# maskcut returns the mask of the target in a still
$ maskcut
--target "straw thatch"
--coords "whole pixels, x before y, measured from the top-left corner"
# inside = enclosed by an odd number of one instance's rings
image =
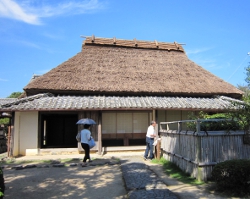
[[[56,94],[72,94],[76,95],[87,94],[130,95],[142,95],[195,96],[204,96],[223,95],[238,98],[242,95],[242,92],[233,86],[212,74],[188,59],[181,45],[174,43],[152,42],[138,41],[135,39],[130,41],[126,40],[119,40],[115,38],[110,39],[106,39],[91,37],[87,37],[83,44],[81,52],[45,74],[31,81],[24,89],[27,96],[40,93],[49,92]]]

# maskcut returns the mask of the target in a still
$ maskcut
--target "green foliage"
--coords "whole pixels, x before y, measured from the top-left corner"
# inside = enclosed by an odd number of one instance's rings
[[[10,120],[9,118],[1,118],[0,121],[0,126],[1,124],[8,125]]]
[[[169,176],[173,178],[177,179],[177,180],[187,184],[195,185],[199,185],[204,184],[204,182],[196,180],[196,179],[192,177],[188,174],[184,172],[175,164],[171,162],[166,160],[166,159],[162,157],[160,160],[154,159],[151,161],[154,163],[163,165],[164,172]]]
[[[240,127],[240,129],[242,129],[246,132],[248,132],[250,125],[250,102],[245,97],[244,102],[245,103],[233,102],[232,101],[232,106],[237,107],[237,111],[234,111],[228,112],[228,116],[238,121],[238,123]]]
[[[238,107],[238,111],[230,112],[229,114],[232,118],[236,118],[239,122],[239,124],[241,127],[245,132],[246,133],[250,133],[249,128],[250,130],[250,62],[248,66],[248,67],[245,68],[246,72],[246,76],[245,80],[247,84],[247,86],[238,86],[238,88],[244,92],[243,99],[244,103],[237,102],[233,102],[232,105],[236,107]]]
[[[17,98],[23,93],[21,92],[15,92],[11,93],[11,95],[6,98]]]
[[[14,165],[27,164],[31,164],[31,163],[33,164],[38,163],[36,164],[41,164],[48,163],[49,164],[53,161],[51,160],[23,160],[21,161],[14,158],[6,158],[6,159],[1,161],[0,163],[0,167],[2,165]]]
[[[249,89],[250,87],[250,64],[245,68],[247,77],[245,79],[246,83],[247,81],[248,87]]]
[[[200,130],[203,131],[218,131],[223,130],[227,131],[232,130],[237,130],[241,129],[241,127],[236,119],[229,119],[232,118],[231,115],[230,115],[226,113],[218,113],[210,115],[201,111],[196,115],[194,113],[190,113],[188,117],[189,117],[190,120],[207,119],[224,119],[226,120],[216,121],[200,122]],[[188,129],[193,130],[191,131],[196,131],[196,122],[188,122],[187,125]]]
[[[250,95],[250,87],[249,87],[246,85],[237,85],[237,88],[245,93],[243,95],[244,99],[246,96],[248,98]]]
[[[250,192],[250,160],[244,159],[240,159],[238,160],[230,160],[223,162],[219,163],[213,168],[212,172],[212,176],[213,180],[216,182],[218,190],[226,190],[232,192],[230,193],[234,193],[242,195],[249,194]]]
[[[6,98],[17,98],[23,93],[21,92],[15,92],[11,93],[11,95]],[[1,124],[8,125],[10,120],[9,118],[1,118],[0,121],[0,126]]]
[[[0,174],[0,199],[4,197],[5,187],[4,178],[2,170],[2,168],[0,168],[1,173]]]

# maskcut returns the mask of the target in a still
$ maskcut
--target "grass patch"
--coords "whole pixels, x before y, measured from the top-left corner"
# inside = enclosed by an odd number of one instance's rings
[[[67,163],[65,164],[70,163],[82,162],[80,161],[83,159],[79,159],[77,158],[78,159],[72,158],[74,159],[70,158],[66,158],[68,159],[60,159],[61,164],[62,163]]]
[[[0,162],[1,167],[3,165],[13,165],[28,164],[36,164],[34,163],[41,164],[49,164],[53,161],[51,160],[17,160],[13,158],[9,159],[3,160]]]
[[[196,179],[192,177],[188,174],[182,171],[178,166],[173,163],[169,161],[168,161],[162,157],[160,160],[154,159],[153,158],[152,163],[159,164],[161,164],[163,167],[164,172],[169,176],[176,179],[181,182],[186,183],[184,184],[197,185],[201,185],[206,183],[203,181],[199,181]]]
[[[82,158],[73,158],[57,159],[50,159],[44,160],[40,159],[36,160],[19,160],[15,158],[8,158],[0,161],[0,166],[7,165],[12,165],[12,166],[24,164],[50,164],[55,161],[57,161],[63,164],[67,164],[76,163],[82,162]],[[95,158],[91,159],[94,160],[95,160]]]

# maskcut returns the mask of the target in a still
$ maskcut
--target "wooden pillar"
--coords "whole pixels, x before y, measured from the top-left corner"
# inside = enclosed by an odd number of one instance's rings
[[[9,124],[8,128],[8,132],[7,141],[7,157],[10,157],[10,147],[11,133],[11,127]]]
[[[101,111],[99,111],[98,124],[98,154],[101,155],[102,153],[102,134],[101,130],[102,122],[102,116]]]
[[[13,153],[14,141],[14,124],[15,112],[12,112],[12,115],[10,121],[10,126],[8,132],[8,137],[9,141],[8,139],[9,147],[8,145],[9,150],[8,153],[8,157],[13,157]]]
[[[156,115],[155,108],[152,112],[152,120],[156,120]]]

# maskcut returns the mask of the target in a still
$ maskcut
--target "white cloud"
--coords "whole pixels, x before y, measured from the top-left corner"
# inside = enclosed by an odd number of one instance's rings
[[[75,15],[93,12],[95,11],[103,8],[103,4],[99,3],[98,0],[87,0],[85,1],[81,1],[79,2],[75,1],[71,1],[63,3],[53,6],[45,6],[40,9],[40,17],[48,17],[64,15]]]
[[[43,70],[37,71],[36,75],[37,74],[42,75],[50,71],[52,69],[45,69]]]
[[[3,17],[17,20],[22,21],[29,24],[38,25],[42,24],[41,19],[42,18],[58,16],[67,15],[75,15],[93,12],[101,9],[105,6],[97,0],[91,0],[79,1],[75,0],[71,1],[65,1],[61,0],[57,5],[52,5],[51,1],[46,1],[49,3],[44,5],[44,2],[39,1],[34,3],[34,1],[30,0],[18,0],[20,1],[14,0],[0,0],[0,17]]]
[[[185,52],[189,55],[193,54],[197,54],[205,52],[210,50],[213,48],[201,48],[197,49],[194,49],[188,50]]]
[[[39,18],[34,14],[30,13],[26,13],[26,10],[20,6],[15,2],[11,0],[0,0],[0,17],[4,17],[18,20],[22,21],[26,23],[33,24],[40,24]]]
[[[22,40],[24,41],[16,41],[17,44],[17,42],[22,44],[23,45],[34,48],[39,49],[41,49],[41,47],[34,43],[26,41]]]
[[[199,65],[203,67],[208,69],[209,68],[221,68],[221,66],[217,66],[217,62],[213,54],[214,53],[208,52],[214,48],[212,47],[203,47],[205,48],[190,49],[186,51],[187,54],[190,59]]]
[[[8,81],[8,80],[0,78],[0,81]]]
[[[53,39],[60,40],[58,39],[63,39],[63,36],[60,34],[52,34],[48,32],[44,32],[43,34],[42,32],[42,35],[48,38]]]

